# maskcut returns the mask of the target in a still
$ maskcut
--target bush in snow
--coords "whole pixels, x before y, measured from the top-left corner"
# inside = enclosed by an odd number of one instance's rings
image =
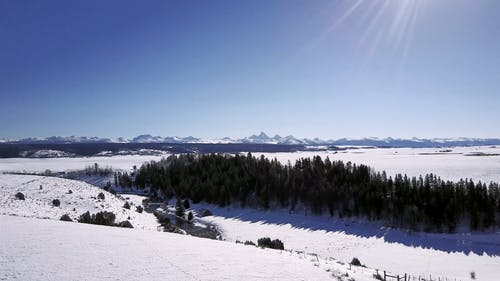
[[[363,266],[358,258],[354,257],[350,263],[351,265],[358,266]]]
[[[95,218],[94,220],[95,224],[104,225],[114,225],[114,222],[116,217],[114,213],[106,211],[102,211],[95,214]]]
[[[81,215],[80,216],[78,220],[78,222],[83,223],[90,223],[88,224],[92,223],[92,216],[91,216],[89,211],[87,211],[87,212]]]
[[[282,241],[278,239],[272,240],[268,237],[263,237],[265,238],[259,238],[257,242],[259,247],[265,248],[269,248],[274,249],[284,250],[284,245]]]
[[[21,200],[25,200],[25,197],[23,193],[19,192],[15,194],[16,199]]]
[[[72,194],[74,192],[71,190],[72,189],[68,190],[68,194]]]
[[[97,197],[99,199],[104,200],[105,198],[105,197],[104,193],[100,192]]]
[[[130,205],[128,201],[127,200],[123,206],[123,208],[130,209]]]
[[[160,224],[171,224],[171,222],[169,218],[164,214],[161,212],[155,211],[154,214]]]
[[[56,199],[52,200],[52,205],[56,207],[59,207],[60,205],[60,200],[59,199]]]
[[[254,242],[252,241],[247,240],[247,241],[244,242],[244,245],[249,245],[256,246]]]
[[[43,189],[42,185],[40,185],[39,188],[41,191]]]
[[[68,214],[65,214],[61,216],[60,220],[63,221],[67,221],[72,222],[72,220]]]
[[[117,225],[114,222],[116,217],[114,213],[106,211],[99,212],[95,214],[90,215],[89,211],[85,212],[87,213],[82,214],[78,220],[78,222],[91,224],[104,225],[113,226]]]
[[[136,212],[141,213],[143,212],[143,207],[141,206],[137,206],[136,208]]]
[[[475,272],[470,272],[470,276],[472,280],[475,280],[476,279],[476,275]]]
[[[118,224],[118,226],[126,228],[133,228],[132,224],[127,220],[125,221],[123,221]]]

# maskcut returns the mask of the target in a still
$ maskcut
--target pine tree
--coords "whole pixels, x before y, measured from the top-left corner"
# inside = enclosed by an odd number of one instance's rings
[[[182,204],[181,200],[178,199],[176,203],[176,216],[183,218],[184,218],[185,212],[185,210]]]
[[[184,209],[188,209],[190,208],[190,204],[188,199],[185,199],[182,204],[183,204]]]
[[[186,209],[190,208],[189,199],[196,203],[203,201],[224,206],[238,202],[245,206],[256,207],[260,205],[266,208],[276,205],[293,210],[297,204],[303,204],[315,213],[319,214],[326,211],[331,215],[365,217],[369,219],[382,220],[401,227],[420,228],[428,231],[445,230],[453,232],[458,225],[470,222],[470,227],[478,230],[500,226],[498,218],[500,211],[500,192],[498,184],[487,185],[466,179],[456,182],[444,181],[436,175],[431,174],[410,178],[405,175],[389,176],[384,172],[374,174],[368,166],[326,159],[322,161],[319,157],[299,159],[294,165],[290,163],[284,165],[274,159],[270,160],[264,157],[244,156],[231,156],[216,154],[206,154],[195,157],[191,155],[171,156],[158,162],[152,162],[142,165],[135,176],[135,180],[126,173],[117,173],[118,186],[134,185],[144,187],[150,187],[152,193],[161,192],[169,199],[175,196],[186,199],[177,201],[176,208],[180,217],[184,217]]]

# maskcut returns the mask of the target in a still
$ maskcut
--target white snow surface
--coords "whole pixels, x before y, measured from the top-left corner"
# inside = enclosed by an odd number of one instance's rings
[[[314,253],[324,258],[332,257],[346,263],[356,257],[364,264],[370,268],[376,268],[401,275],[408,274],[414,277],[422,276],[427,278],[431,275],[436,281],[439,276],[443,280],[470,280],[470,272],[476,272],[476,280],[499,280],[500,272],[500,232],[492,233],[431,234],[427,233],[408,233],[404,231],[378,226],[373,223],[332,218],[299,214],[289,214],[287,210],[275,210],[269,211],[237,208],[233,207],[223,208],[205,204],[196,204],[193,208],[205,208],[211,210],[215,215],[202,218],[201,222],[216,224],[223,234],[223,239],[234,241],[238,240],[243,241],[250,240],[255,242],[262,237],[268,237],[282,240],[286,249],[290,249]]]
[[[145,280],[149,281],[160,280],[164,281],[207,280],[348,280],[348,277],[333,278],[332,273],[338,275],[347,273],[357,281],[373,280],[370,270],[359,268],[351,270],[334,262],[325,260],[311,260],[309,256],[303,256],[283,251],[263,249],[251,246],[169,233],[137,230],[75,223],[0,215],[1,238],[0,249],[0,280]]]
[[[311,157],[318,155],[324,160],[327,156],[331,160],[342,160],[345,162],[350,161],[357,164],[364,164],[369,166],[376,171],[381,171],[385,170],[388,176],[393,176],[398,173],[414,176],[424,175],[428,173],[432,173],[439,176],[443,179],[456,181],[467,178],[488,183],[492,181],[496,182],[500,182],[500,147],[457,147],[453,148],[401,148],[349,149],[345,151],[319,151],[288,153],[251,153],[255,156],[264,155],[269,158],[276,158],[281,162],[286,164],[289,160],[293,164],[297,159]],[[468,156],[477,153],[483,153],[493,155],[491,156]],[[441,152],[439,151],[451,150],[451,152]]]
[[[118,197],[95,186],[79,181],[65,179],[53,177],[48,177],[24,175],[12,175],[0,174],[0,215],[14,215],[27,217],[44,218],[59,220],[63,214],[67,214],[74,220],[87,211],[91,213],[96,213],[100,211],[110,211],[115,214],[117,223],[128,219],[134,227],[139,229],[154,230],[156,231],[158,224],[154,215],[145,212],[141,213],[136,212],[136,206],[141,203],[143,197],[136,195],[122,195]],[[26,200],[19,200],[14,197],[17,192],[23,193]],[[51,204],[53,199],[60,199],[60,206],[56,207]],[[126,201],[133,203],[130,209],[122,208]],[[101,192],[106,196],[104,200],[97,199],[97,195]],[[72,191],[71,195],[68,190]]]
[[[111,167],[120,170],[131,170],[134,165],[138,167],[145,162],[154,160],[157,161],[169,155],[128,155],[124,156],[91,157],[54,158],[45,158],[41,159],[27,158],[6,158],[0,159],[0,171],[7,172],[43,172],[48,169],[54,172],[59,172],[84,169],[87,166],[93,166],[95,162],[101,167]]]

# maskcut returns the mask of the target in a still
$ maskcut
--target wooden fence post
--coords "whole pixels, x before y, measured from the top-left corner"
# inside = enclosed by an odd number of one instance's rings
[[[384,269],[384,281],[386,281],[386,271]]]

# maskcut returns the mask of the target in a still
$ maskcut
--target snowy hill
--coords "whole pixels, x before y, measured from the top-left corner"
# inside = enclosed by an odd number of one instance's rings
[[[116,214],[116,222],[129,220],[136,229],[156,230],[158,224],[155,217],[151,214],[145,213],[139,213],[135,211],[137,205],[141,204],[141,200],[139,196],[127,195],[122,197],[118,197],[95,186],[83,182],[53,177],[32,176],[24,175],[12,175],[0,174],[0,215],[13,215],[38,218],[44,218],[59,220],[62,215],[67,214],[74,220],[87,211],[91,213],[96,213],[100,211],[110,211]],[[17,192],[23,193],[26,200],[19,200],[14,197]],[[60,200],[60,206],[56,207],[51,204],[54,199]],[[126,201],[133,203],[130,209],[123,208]],[[105,196],[104,200],[98,199],[97,196],[101,191]]]
[[[0,259],[0,280],[145,280],[350,280],[373,280],[374,269],[354,267],[333,260],[298,252],[262,249],[237,243],[198,238],[191,236],[158,232],[156,219],[152,214],[135,212],[134,207],[141,204],[141,196],[124,195],[117,197],[94,186],[82,182],[57,178],[21,175],[0,175],[0,224],[1,228]],[[100,211],[110,211],[116,214],[118,221],[128,220],[133,224],[134,229],[93,225],[59,221],[60,216],[68,213],[73,220],[86,211],[93,213]],[[16,192],[23,192],[25,200],[15,199]],[[124,201],[132,202],[131,210],[123,208]],[[58,207],[52,205],[52,199],[59,199],[61,203]],[[102,191],[106,196],[102,200],[95,197]]]
[[[364,273],[362,268],[339,271],[340,265],[336,264],[327,265],[327,261],[313,262],[308,258],[281,251],[259,249],[255,247],[232,243],[161,232],[144,231],[57,221],[5,216],[0,215],[0,224],[2,228],[2,243],[0,243],[0,280],[146,280],[150,281],[217,280],[350,280],[353,276],[357,281],[374,280],[368,273]]]

